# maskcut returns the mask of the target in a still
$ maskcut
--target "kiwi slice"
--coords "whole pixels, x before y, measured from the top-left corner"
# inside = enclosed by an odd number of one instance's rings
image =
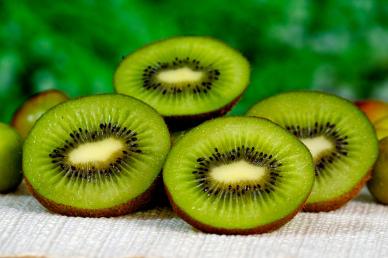
[[[209,118],[222,115],[229,111],[238,100],[246,88],[249,82],[250,71],[248,62],[241,54],[218,40],[205,37],[177,37],[154,43],[143,48],[126,57],[119,65],[114,76],[114,84],[117,92],[132,96],[144,101],[153,107],[164,116],[171,129],[184,129],[195,125]]]
[[[171,140],[172,146],[176,144],[176,142],[177,142],[186,134],[189,129],[188,130],[178,131],[172,132],[171,135]]]
[[[314,168],[311,155],[308,150],[303,144],[281,127],[267,120],[251,117],[223,117],[206,122],[188,132],[178,141],[169,154],[163,169],[163,176],[166,192],[174,211],[188,223],[205,232],[224,234],[248,234],[268,232],[277,228],[284,224],[296,215],[310,194],[314,180]]]
[[[49,210],[62,214],[76,216],[119,216],[133,211],[143,206],[150,201],[152,192],[170,147],[170,137],[167,127],[162,118],[156,111],[141,101],[122,95],[97,95],[64,102],[51,109],[38,120],[24,143],[23,158],[23,166],[25,178],[30,191]]]
[[[305,211],[327,211],[339,208],[355,196],[370,177],[370,171],[378,155],[378,146],[376,137],[373,127],[365,115],[351,102],[336,96],[318,92],[302,92],[285,93],[271,97],[260,102],[251,108],[247,114],[250,116],[265,117],[282,126],[301,140],[310,150],[314,159],[316,181],[311,195],[305,207]]]

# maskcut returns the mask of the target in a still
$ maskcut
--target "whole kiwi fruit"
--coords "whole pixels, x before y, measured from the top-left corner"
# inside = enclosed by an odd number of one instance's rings
[[[27,99],[18,109],[14,114],[12,120],[11,124],[20,134],[24,138],[26,138],[29,132],[39,118],[52,107],[69,99],[65,93],[61,91],[57,90],[51,89],[36,94]]]
[[[369,191],[379,203],[383,204],[388,205],[388,136],[379,141],[379,156],[377,161],[373,169],[372,176],[371,180],[367,184]]]
[[[20,135],[13,128],[6,124],[0,123],[0,188],[0,193],[6,193],[10,192],[14,190],[18,187],[22,180],[22,151],[23,141]]]

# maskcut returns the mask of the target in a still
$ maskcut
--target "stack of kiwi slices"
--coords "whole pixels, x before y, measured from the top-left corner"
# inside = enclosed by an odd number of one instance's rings
[[[264,100],[255,105],[245,117],[222,117],[239,99],[249,83],[249,64],[241,54],[217,40],[203,37],[178,37],[151,44],[131,54],[120,63],[114,75],[114,84],[118,94],[97,95],[66,101],[52,108],[39,119],[30,132],[24,144],[23,167],[26,184],[33,195],[49,210],[71,216],[117,216],[127,214],[147,205],[154,198],[158,198],[157,183],[163,181],[165,191],[173,209],[182,219],[202,231],[223,234],[252,234],[272,231],[289,221],[301,210],[312,211],[328,211],[338,208],[354,197],[369,177],[369,171],[376,159],[378,151],[376,136],[368,119],[351,103],[339,97],[317,92],[297,92],[281,94]],[[170,131],[173,136],[173,146],[170,151]]]

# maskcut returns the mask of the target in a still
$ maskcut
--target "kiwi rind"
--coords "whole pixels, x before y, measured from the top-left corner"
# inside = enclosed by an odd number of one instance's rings
[[[154,186],[158,180],[162,165],[170,147],[170,137],[167,127],[162,118],[154,109],[141,101],[128,96],[117,94],[103,94],[95,96],[84,97],[57,105],[42,116],[35,125],[24,144],[24,151],[23,164],[26,180],[30,186],[30,191],[50,210],[63,214],[74,216],[117,216],[134,211],[144,206],[154,195]],[[121,180],[116,177],[102,183],[101,188],[97,185],[87,188],[88,184],[85,180],[81,182],[83,190],[75,196],[69,189],[49,190],[54,186],[46,180],[53,180],[60,183],[62,188],[67,186],[51,176],[55,172],[47,170],[47,166],[36,167],[52,155],[51,149],[56,146],[47,146],[37,151],[35,145],[53,141],[51,133],[55,139],[59,138],[60,142],[64,142],[63,135],[71,136],[73,132],[58,126],[57,122],[66,128],[82,126],[84,124],[76,121],[83,121],[87,123],[84,129],[90,129],[94,126],[101,127],[104,117],[117,121],[122,127],[131,125],[140,128],[145,128],[144,133],[153,135],[159,142],[153,144],[150,136],[145,137],[140,135],[135,136],[144,142],[138,148],[147,148],[144,154],[144,150],[137,156],[149,159],[153,156],[153,162],[144,163],[141,167],[148,170],[141,173],[140,182],[136,181],[137,175],[140,171],[133,174],[133,169],[129,180],[126,174],[117,189],[110,188],[111,180]],[[138,184],[132,191],[128,184]],[[90,121],[83,120],[90,114]],[[61,130],[59,135],[55,135],[56,130]],[[94,195],[103,197],[97,200]],[[115,113],[112,109],[121,111]],[[75,114],[81,117],[71,117]],[[68,177],[67,181],[73,179]],[[102,190],[93,191],[98,188]],[[103,196],[113,196],[108,198]],[[35,153],[41,151],[41,154]],[[46,134],[45,138],[42,134]]]
[[[344,135],[352,138],[346,138],[345,143],[352,142],[349,146],[346,145],[345,151],[341,157],[345,159],[354,167],[351,171],[347,167],[348,174],[331,175],[332,179],[337,179],[333,184],[327,184],[328,177],[324,175],[326,185],[319,182],[320,178],[317,178],[315,186],[304,210],[307,211],[328,211],[336,209],[342,206],[356,196],[369,177],[369,172],[377,156],[377,139],[373,127],[363,112],[362,112],[351,102],[343,98],[326,93],[314,91],[297,91],[284,93],[270,97],[261,101],[255,105],[248,111],[247,115],[252,116],[265,117],[281,125],[299,138],[307,137],[302,133],[295,134],[294,128],[287,127],[295,120],[310,121],[315,118],[315,122],[327,122],[329,121],[321,121],[329,118],[329,113],[335,115],[330,115],[330,122],[337,124],[336,131],[343,135],[341,139],[345,139]],[[297,123],[293,126],[300,125],[303,133],[304,126],[311,127],[307,124],[299,124]],[[316,175],[319,174],[316,163]],[[349,156],[357,158],[350,159]],[[344,179],[338,181],[338,178],[342,178]],[[291,117],[287,114],[294,114]],[[367,141],[367,145],[363,146]]]
[[[173,198],[169,192],[167,188],[165,188],[165,192],[171,205],[174,212],[181,218],[189,224],[203,232],[216,234],[223,235],[247,235],[268,233],[272,232],[281,227],[287,223],[291,220],[302,210],[307,199],[293,212],[287,216],[281,219],[268,224],[252,228],[246,229],[239,229],[221,228],[202,223],[194,219],[175,204]]]
[[[152,204],[155,200],[155,194],[157,190],[157,181],[160,179],[156,179],[154,183],[143,193],[135,198],[125,203],[113,206],[114,207],[99,209],[90,209],[76,208],[72,206],[63,204],[57,203],[43,196],[36,191],[25,176],[24,181],[28,191],[37,199],[39,203],[50,211],[59,214],[67,216],[78,217],[114,217],[121,216],[132,213],[139,210],[145,209],[152,206]]]
[[[238,102],[241,98],[241,96],[245,93],[241,93],[243,94],[239,96],[234,100],[230,103],[223,107],[217,110],[209,112],[196,115],[178,116],[165,116],[164,118],[171,132],[175,132],[184,130],[188,130],[210,119],[212,119],[226,115]]]
[[[115,73],[113,83],[117,92],[133,96],[141,99],[155,108],[165,117],[170,129],[176,130],[180,130],[197,125],[207,119],[222,115],[232,108],[246,89],[249,83],[249,63],[240,53],[218,40],[208,37],[192,37],[174,37],[149,44],[144,47],[139,49],[122,60]],[[142,68],[152,65],[158,61],[162,62],[171,62],[164,60],[169,58],[173,61],[174,57],[182,58],[182,61],[187,58],[203,62],[214,57],[215,60],[203,65],[207,70],[207,65],[212,66],[212,64],[222,66],[220,67],[214,67],[223,69],[224,63],[218,64],[217,58],[222,58],[227,55],[228,62],[227,75],[220,85],[215,81],[217,90],[214,94],[213,89],[203,97],[187,98],[195,93],[182,97],[182,102],[165,102],[165,97],[160,96],[157,100],[149,94],[145,95],[135,88],[140,86],[129,86],[135,84],[135,80],[140,82],[136,84],[142,85]],[[155,60],[148,57],[159,55],[163,60]],[[229,71],[233,71],[234,75]]]
[[[279,227],[284,224],[294,216],[303,206],[308,197],[313,185],[314,176],[312,159],[310,154],[306,147],[289,134],[283,129],[268,120],[257,118],[226,117],[224,118],[218,118],[207,122],[191,130],[182,137],[171,150],[164,167],[163,173],[166,193],[175,212],[183,219],[194,227],[206,232],[222,234],[248,234],[269,232]],[[298,173],[294,170],[293,175],[297,175],[296,177],[304,176],[303,180],[298,180],[292,176],[290,178],[299,185],[297,194],[293,194],[292,204],[288,201],[286,206],[287,212],[282,211],[274,213],[263,212],[261,217],[270,214],[271,219],[265,219],[253,220],[248,223],[245,222],[241,223],[246,215],[251,213],[230,213],[226,222],[218,222],[223,219],[226,212],[215,212],[216,206],[207,209],[207,214],[198,215],[196,211],[192,216],[192,210],[203,209],[192,205],[192,203],[200,203],[205,206],[212,205],[210,200],[204,204],[199,201],[203,197],[195,197],[191,190],[186,191],[178,190],[186,187],[183,185],[190,185],[195,184],[189,179],[193,169],[196,170],[201,168],[184,168],[185,164],[189,164],[189,159],[193,158],[198,162],[202,162],[206,158],[198,158],[198,149],[201,149],[209,143],[217,145],[214,141],[214,137],[217,133],[217,137],[229,133],[221,132],[221,128],[228,127],[227,132],[239,134],[244,127],[250,127],[252,131],[252,123],[256,123],[260,124],[251,135],[259,136],[258,132],[262,132],[264,124],[269,127],[264,131],[274,133],[275,142],[276,147],[273,150],[280,148],[280,141],[283,150],[278,153],[279,157],[284,157],[283,161],[287,160],[286,171],[289,171],[290,162],[294,163],[296,158],[301,165]],[[282,139],[289,143],[288,147],[293,146],[296,153],[294,159],[286,158]],[[279,183],[287,186],[288,195],[282,191],[272,197],[283,203],[281,195],[285,195],[289,196],[291,186],[287,183]],[[198,145],[194,143],[193,139],[197,139],[196,142],[200,140],[202,136],[211,140]],[[233,135],[228,142],[240,142]],[[234,215],[240,217],[239,223],[233,219]],[[278,204],[276,210],[281,210],[282,205]],[[219,143],[224,142],[224,147],[230,145],[225,145],[226,138]],[[265,148],[260,151],[269,151],[262,145],[261,146]],[[200,157],[206,157],[205,151]],[[210,128],[214,131],[209,136]],[[256,206],[259,203],[253,204],[257,201],[253,201],[252,205]],[[187,178],[188,182],[184,182],[183,178]],[[217,199],[211,197],[214,203]],[[241,134],[246,136],[246,131]],[[178,181],[178,176],[183,179]],[[212,218],[214,214],[218,218]],[[190,151],[184,149],[189,147]],[[306,190],[306,194],[302,196]],[[221,153],[225,150],[220,150]],[[191,211],[188,214],[187,210]],[[246,143],[251,142],[252,139]],[[181,207],[182,203],[184,207]],[[252,198],[249,203],[253,200]]]
[[[371,171],[370,171],[356,184],[354,188],[338,197],[328,201],[322,202],[310,203],[306,203],[304,207],[303,206],[303,211],[308,212],[327,212],[335,210],[340,208],[343,206],[359,194],[362,189],[365,185],[371,178]]]

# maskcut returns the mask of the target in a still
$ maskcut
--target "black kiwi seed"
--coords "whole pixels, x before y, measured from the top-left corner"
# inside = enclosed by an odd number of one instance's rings
[[[207,157],[200,157],[196,159],[197,164],[196,169],[192,172],[203,191],[208,193],[208,195],[227,194],[237,194],[238,196],[247,194],[251,192],[253,194],[269,194],[275,190],[276,180],[280,180],[281,176],[281,172],[279,168],[282,164],[275,158],[273,156],[266,153],[255,151],[255,147],[246,147],[243,145],[221,154],[217,148],[215,148],[213,153]],[[267,168],[269,172],[269,177],[271,181],[265,183],[263,188],[260,184],[255,183],[240,185],[239,184],[235,185],[230,184],[220,189],[218,188],[209,190],[209,185],[211,184],[211,180],[208,175],[210,168],[224,164],[228,164],[237,160],[244,160],[254,165]]]
[[[127,164],[130,157],[130,153],[143,153],[139,148],[139,143],[137,137],[136,138],[137,132],[125,128],[121,129],[118,124],[107,123],[101,123],[98,130],[90,132],[81,128],[70,133],[69,138],[65,140],[63,146],[53,149],[49,155],[48,155],[51,160],[51,163],[61,169],[63,173],[65,173],[68,178],[73,180],[82,179],[89,179],[87,180],[97,179],[100,175],[105,176],[109,176],[120,172],[119,166]],[[79,145],[90,142],[98,141],[109,137],[114,136],[123,140],[126,145],[126,149],[122,151],[122,156],[120,156],[114,161],[109,164],[104,168],[99,168],[91,167],[87,164],[77,165],[71,164],[68,159],[68,155],[71,150],[78,147]]]
[[[163,72],[163,70],[172,69],[177,69],[186,67],[194,71],[206,73],[203,80],[200,84],[195,85],[195,88],[191,90],[194,93],[206,93],[212,89],[212,85],[215,80],[218,80],[221,75],[221,73],[218,69],[214,69],[210,66],[204,67],[205,66],[200,66],[200,62],[196,60],[192,60],[188,57],[182,58],[175,57],[175,59],[169,62],[165,63],[161,63],[159,62],[152,66],[149,66],[143,69],[142,79],[143,83],[143,87],[147,90],[154,91],[160,91],[163,95],[170,94],[170,95],[179,94],[190,90],[191,84],[188,82],[177,83],[173,83],[159,82],[157,78],[158,73]]]
[[[285,127],[289,132],[293,134],[297,137],[302,139],[305,138],[311,138],[315,137],[324,136],[328,138],[333,142],[335,146],[335,150],[328,154],[324,156],[318,158],[315,162],[316,163],[315,170],[315,175],[318,176],[325,170],[325,166],[332,163],[336,160],[348,155],[348,149],[347,151],[348,141],[347,143],[348,136],[342,136],[340,132],[336,128],[336,124],[331,122],[321,123],[315,122],[313,127],[305,127],[301,128],[298,124],[297,126],[291,125],[286,125]]]

